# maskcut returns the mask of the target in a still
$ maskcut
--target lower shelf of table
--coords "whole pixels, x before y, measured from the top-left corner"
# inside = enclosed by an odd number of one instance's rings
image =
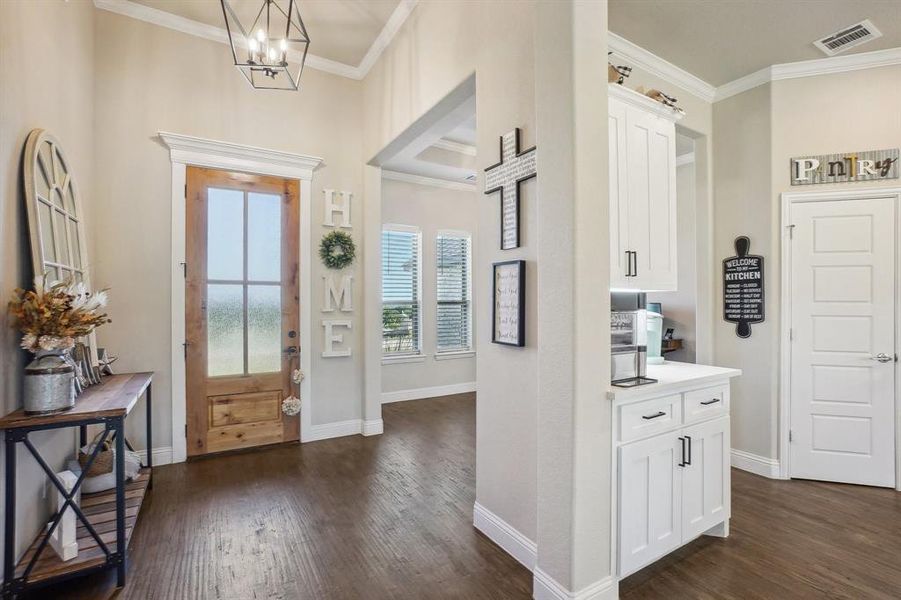
[[[64,563],[47,543],[28,579],[28,583],[35,583],[80,571],[95,568],[107,562],[106,555],[93,537],[78,519],[77,537],[78,556]],[[112,554],[117,551],[116,536],[116,488],[106,491],[90,494],[82,494],[80,508]],[[150,469],[144,467],[133,480],[126,483],[125,504],[126,548],[131,538],[150,479]],[[27,550],[17,565],[16,577],[21,578],[43,536],[43,531]]]

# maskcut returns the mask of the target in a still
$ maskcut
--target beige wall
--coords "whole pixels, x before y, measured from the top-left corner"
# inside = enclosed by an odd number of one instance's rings
[[[22,154],[27,135],[34,128],[46,129],[57,137],[72,164],[87,219],[89,237],[96,229],[92,221],[95,216],[93,169],[93,8],[89,3],[76,2],[70,3],[55,0],[44,2],[0,2],[0,164],[0,299],[0,413],[5,414],[21,406],[22,369],[31,356],[18,349],[20,334],[8,326],[5,303],[15,287],[30,285],[32,268],[21,174]],[[20,443],[18,453],[17,554],[28,545],[48,514],[45,487],[45,477]],[[74,450],[74,431],[32,434],[31,439],[54,468],[62,467],[65,456]],[[93,248],[89,248],[89,260],[93,263],[96,256]]]
[[[324,269],[316,254],[323,229],[323,187],[355,192],[352,235],[362,249],[361,83],[306,68],[300,93],[254,91],[231,64],[226,46],[100,10],[96,14],[96,182],[96,282],[110,288],[110,312],[113,322],[100,336],[100,343],[121,357],[116,367],[121,370],[153,370],[156,374],[154,389],[155,447],[171,445],[170,348],[173,343],[168,332],[170,320],[171,179],[168,152],[156,138],[157,132],[166,131],[323,157],[326,165],[314,173],[312,197],[300,200],[312,203],[313,240],[301,240],[301,250],[314,253],[312,280],[312,341],[313,367],[313,425],[360,418],[362,399],[362,251],[354,266],[354,329],[347,334],[354,357],[321,359],[323,331],[321,325]],[[139,446],[144,445],[139,418],[130,425]]]
[[[803,189],[790,187],[789,160],[795,156],[898,147],[901,142],[901,111],[897,108],[901,91],[901,66],[776,81],[714,104],[714,126],[716,133],[716,261],[733,254],[732,239],[739,234],[751,237],[751,252],[764,255],[767,261],[767,322],[753,326],[752,337],[743,341],[734,335],[734,327],[721,321],[722,298],[717,298],[716,363],[743,368],[745,374],[733,384],[733,448],[771,459],[779,458],[778,400],[780,359],[779,346],[781,259],[781,193],[789,191],[817,191],[898,185],[898,180],[820,185]],[[718,269],[716,289],[721,286],[721,274]]]
[[[384,179],[382,185],[382,223],[399,224],[419,227],[422,237],[421,277],[422,281],[422,333],[424,358],[423,362],[382,364],[382,392],[391,392],[476,382],[476,360],[474,356],[436,361],[436,322],[437,316],[436,269],[436,237],[441,230],[465,231],[471,235],[471,250],[473,257],[478,251],[478,201],[483,200],[475,189],[471,191],[455,190]],[[471,290],[473,311],[486,292],[474,277]],[[478,333],[473,326],[473,340],[478,339]],[[368,334],[377,334],[377,329],[371,328]]]

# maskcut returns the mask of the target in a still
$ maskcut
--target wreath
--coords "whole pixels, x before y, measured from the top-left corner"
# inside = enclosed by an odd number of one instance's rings
[[[355,246],[352,237],[345,232],[336,230],[324,235],[320,243],[319,254],[325,266],[331,269],[343,269],[352,263],[355,257]]]

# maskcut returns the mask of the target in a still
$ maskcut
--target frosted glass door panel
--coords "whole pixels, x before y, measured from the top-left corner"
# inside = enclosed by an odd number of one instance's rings
[[[210,188],[208,192],[207,277],[212,280],[243,280],[244,202],[244,193],[238,190]]]
[[[207,290],[208,376],[244,374],[244,311],[243,286],[228,284],[209,284]]]
[[[281,269],[281,196],[270,194],[248,193],[248,242],[247,246],[248,264],[248,280],[255,281],[279,281]]]
[[[276,285],[248,285],[248,373],[276,372],[281,370],[281,287]]]

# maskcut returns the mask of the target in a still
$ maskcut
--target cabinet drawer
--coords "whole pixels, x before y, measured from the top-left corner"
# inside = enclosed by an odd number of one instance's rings
[[[644,437],[678,427],[682,422],[682,414],[681,397],[678,395],[656,398],[619,407],[619,441],[624,442]]]
[[[728,414],[729,410],[729,393],[728,384],[716,386],[684,393],[684,423],[690,423]]]

